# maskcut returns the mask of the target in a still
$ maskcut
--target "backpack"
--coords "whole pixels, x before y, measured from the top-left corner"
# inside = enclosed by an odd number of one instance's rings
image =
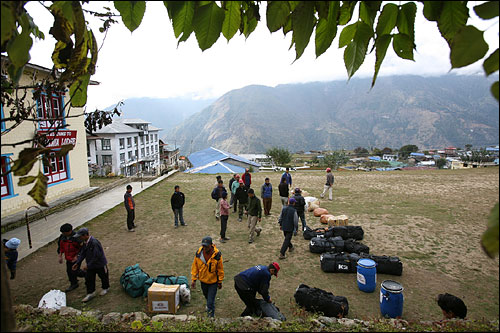
[[[342,318],[348,315],[349,308],[347,298],[342,296],[335,296],[330,292],[316,288],[312,288],[304,284],[300,284],[296,290],[294,297],[298,305],[304,307],[307,311],[318,312],[322,312],[325,316]]]
[[[120,283],[125,291],[131,296],[135,298],[143,295],[144,289],[144,285],[146,281],[150,276],[140,268],[138,263],[134,265],[126,267],[124,272],[120,278]]]
[[[185,276],[163,275],[159,275],[155,278],[150,278],[145,281],[143,297],[146,297],[149,289],[153,283],[158,283],[168,285],[172,285],[177,284],[181,285],[183,284],[187,286],[187,288],[189,288],[189,284],[188,280],[186,276]]]
[[[262,313],[262,317],[268,317],[282,321],[286,321],[286,317],[280,312],[279,308],[274,305],[273,303],[269,303],[267,302],[262,299],[258,299],[257,301]]]

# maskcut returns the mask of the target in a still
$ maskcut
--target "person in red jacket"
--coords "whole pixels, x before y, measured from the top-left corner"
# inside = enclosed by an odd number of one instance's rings
[[[250,188],[251,184],[251,175],[248,168],[246,168],[244,173],[241,178],[243,181],[247,190]]]
[[[71,224],[67,223],[61,226],[60,229],[61,234],[58,240],[58,245],[57,252],[59,256],[59,263],[62,264],[63,262],[63,253],[66,260],[66,271],[70,282],[70,286],[64,291],[67,292],[71,291],[75,289],[79,286],[77,277],[85,273],[81,271],[76,271],[72,270],[72,265],[76,262],[78,254],[81,248],[81,241],[74,237],[75,233],[73,229]]]

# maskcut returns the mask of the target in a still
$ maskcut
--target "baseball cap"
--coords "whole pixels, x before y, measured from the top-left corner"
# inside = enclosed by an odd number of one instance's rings
[[[74,237],[77,238],[84,235],[88,235],[89,233],[88,229],[86,228],[82,228],[80,229],[75,233]]]
[[[278,272],[280,269],[280,267],[278,263],[277,262],[273,262],[272,264],[276,270],[276,273],[275,274],[277,278]]]
[[[202,241],[201,245],[204,246],[208,246],[213,244],[212,239],[210,236],[207,236],[203,238]]]
[[[17,249],[21,241],[17,238],[14,237],[14,238],[9,239],[5,244],[6,247],[10,249]]]
[[[242,184],[244,183],[244,182],[241,178],[238,182]]]
[[[331,171],[331,168],[327,168],[326,170],[327,172]]]
[[[301,193],[301,192],[300,188],[295,188],[294,192],[297,193]]]
[[[293,204],[296,203],[296,199],[292,197],[293,198],[289,198],[289,204]]]

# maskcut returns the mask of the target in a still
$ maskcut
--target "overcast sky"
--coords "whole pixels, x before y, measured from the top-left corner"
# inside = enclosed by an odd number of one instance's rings
[[[273,86],[280,84],[317,81],[348,80],[343,59],[344,49],[338,49],[338,34],[329,50],[316,59],[314,50],[314,33],[309,44],[301,58],[295,62],[295,49],[289,49],[292,33],[284,37],[281,30],[271,34],[267,28],[265,18],[265,1],[261,5],[262,18],[256,29],[247,40],[238,32],[228,43],[222,34],[211,48],[203,52],[199,49],[194,33],[178,47],[166,9],[161,1],[147,2],[145,15],[140,27],[131,34],[121,22],[112,26],[99,53],[97,72],[91,79],[100,82],[99,86],[89,87],[87,110],[102,109],[125,99],[135,97],[149,97],[166,98],[171,97],[216,98],[231,90],[254,84]],[[417,49],[414,56],[415,62],[398,58],[390,46],[378,76],[410,74],[429,76],[441,75],[450,72],[449,50],[445,41],[440,35],[435,22],[429,22],[422,16],[422,5],[418,3],[415,32]],[[52,15],[37,2],[28,2],[26,8],[45,35],[45,40],[35,41],[31,53],[32,63],[52,68],[51,56],[55,41],[48,32],[53,22]],[[485,38],[490,46],[489,55],[498,47],[498,19],[484,21],[476,17],[472,7],[483,2],[470,1],[469,5],[471,18],[468,23],[486,31]],[[370,53],[353,78],[373,77],[375,55]],[[450,71],[459,74],[483,74],[482,61],[462,69]],[[97,30],[102,25],[98,22],[92,26],[100,47],[104,35]],[[115,11],[112,3],[93,1],[93,10],[106,5]]]

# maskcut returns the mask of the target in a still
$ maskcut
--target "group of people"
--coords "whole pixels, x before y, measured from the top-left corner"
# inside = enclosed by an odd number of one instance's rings
[[[60,265],[66,260],[66,271],[70,284],[65,291],[69,292],[79,287],[78,278],[84,276],[87,294],[82,301],[87,302],[96,296],[96,275],[101,279],[101,290],[99,294],[103,296],[108,293],[110,286],[107,260],[101,243],[89,233],[88,228],[82,228],[75,232],[71,224],[65,223],[60,228],[57,251]],[[217,175],[217,184],[211,195],[216,202],[215,217],[221,221],[220,242],[223,243],[230,239],[226,235],[227,222],[230,209],[236,212],[238,206],[238,221],[242,221],[243,212],[247,215],[249,234],[249,243],[253,243],[255,234],[259,236],[262,230],[257,224],[262,219],[262,207],[259,199],[251,187],[251,175],[247,169],[241,177],[235,173],[229,184],[231,196],[228,203],[227,198],[228,193],[225,188],[221,177]],[[209,235],[202,239],[201,246],[196,252],[191,267],[191,288],[196,289],[196,280],[200,281],[202,291],[206,301],[206,309],[208,317],[214,317],[217,290],[222,288],[224,277],[224,268],[222,254]],[[257,265],[249,268],[234,276],[234,288],[246,307],[240,316],[254,315],[261,316],[261,310],[255,294],[260,293],[264,301],[272,303],[269,288],[272,275],[277,277],[280,267],[276,261],[266,265]],[[305,209],[305,201],[301,194],[300,188],[295,188],[293,197],[289,197],[289,190],[293,184],[288,167],[281,177],[279,187],[282,209],[278,219],[279,226],[285,237],[280,250],[279,259],[285,259],[287,251],[295,251],[291,241],[293,236],[297,235],[299,218],[302,224],[302,231],[306,228]],[[453,317],[466,318],[467,308],[461,299],[449,294],[439,294],[436,300],[443,312],[444,317],[448,319]],[[10,279],[15,279],[18,254],[17,249],[21,241],[17,238],[3,239],[6,264],[11,273]],[[174,213],[174,228],[187,225],[183,218],[184,195],[180,190],[180,186],[176,185],[171,198],[171,206]],[[132,196],[132,187],[128,184],[124,199],[124,204],[127,211],[127,226],[129,231],[135,231],[135,203]],[[266,177],[265,182],[261,187],[261,196],[264,208],[264,215],[270,215],[272,200],[272,186]],[[326,182],[321,198],[329,191],[329,199],[332,200],[332,188],[334,181],[330,168],[328,168]],[[86,267],[80,268],[85,259]]]

